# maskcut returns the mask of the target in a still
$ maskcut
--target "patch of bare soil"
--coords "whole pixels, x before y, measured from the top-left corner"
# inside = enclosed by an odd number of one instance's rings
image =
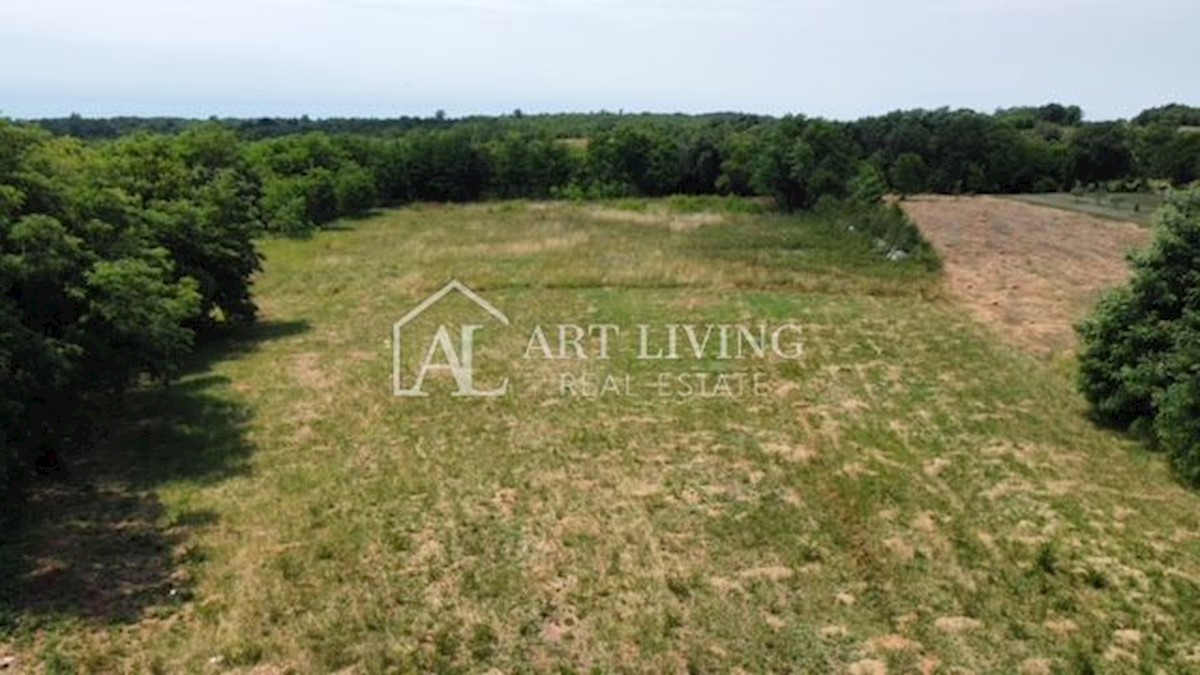
[[[1150,231],[1137,225],[992,197],[921,197],[900,203],[943,258],[947,290],[974,318],[1000,333],[1008,342],[1041,356],[1074,349],[1076,342],[1073,325],[1087,313],[1104,290],[1124,282],[1129,275],[1126,253],[1149,243]]]

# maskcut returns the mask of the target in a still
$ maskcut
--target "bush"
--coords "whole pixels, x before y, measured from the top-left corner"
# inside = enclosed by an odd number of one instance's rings
[[[897,204],[863,204],[851,201],[845,202],[826,200],[817,205],[817,209],[834,214],[839,221],[844,222],[857,234],[871,240],[882,255],[898,251],[902,252],[909,258],[932,272],[941,269],[941,261],[935,250],[923,236],[920,231]]]
[[[265,224],[268,231],[291,236],[301,236],[309,233],[318,226],[334,220],[339,214],[337,193],[333,174],[328,169],[318,168],[298,176],[270,178],[265,182],[262,203]]]
[[[891,169],[891,184],[902,196],[906,196],[922,192],[926,189],[926,178],[927,170],[925,162],[920,155],[910,152],[899,155]]]
[[[850,182],[850,195],[852,200],[860,204],[871,205],[881,203],[886,193],[886,183],[882,174],[874,165],[868,162],[861,162],[856,175]]]
[[[1173,195],[1157,215],[1154,240],[1147,250],[1131,257],[1133,276],[1128,286],[1108,294],[1078,329],[1082,343],[1080,358],[1080,386],[1098,421],[1145,436],[1167,452],[1182,477],[1194,484],[1200,484],[1200,387],[1200,190]]]
[[[1200,372],[1193,371],[1190,380],[1176,382],[1161,399],[1161,411],[1156,426],[1157,440],[1170,457],[1174,468],[1183,479],[1193,485],[1200,485]]]
[[[338,213],[345,215],[360,215],[373,207],[377,200],[377,192],[374,175],[359,165],[351,163],[339,170],[334,182],[334,190]]]

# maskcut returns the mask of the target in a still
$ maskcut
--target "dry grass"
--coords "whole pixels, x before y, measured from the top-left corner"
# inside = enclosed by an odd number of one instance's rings
[[[923,197],[902,203],[944,260],[947,289],[977,320],[994,328],[1001,338],[1038,354],[1063,353],[1075,345],[1073,326],[1105,290],[1121,283],[1129,276],[1125,254],[1149,242],[1149,231],[1136,225],[993,197]]]

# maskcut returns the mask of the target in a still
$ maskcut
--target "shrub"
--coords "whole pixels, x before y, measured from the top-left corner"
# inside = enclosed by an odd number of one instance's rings
[[[1157,215],[1154,240],[1147,250],[1131,257],[1133,277],[1128,285],[1107,295],[1078,329],[1082,344],[1080,356],[1080,386],[1098,421],[1145,436],[1167,452],[1180,475],[1194,484],[1200,484],[1200,377],[1200,190],[1173,195]]]
[[[897,251],[903,252],[906,256],[932,272],[941,268],[940,257],[915,225],[898,205],[873,204],[867,205],[851,201],[841,202],[826,200],[819,204],[817,209],[832,213],[860,236],[866,237],[873,241],[881,254],[890,254]]]
[[[891,169],[891,184],[903,197],[921,192],[926,189],[927,171],[926,165],[922,157],[910,152],[899,155]]]
[[[853,201],[866,205],[872,205],[881,203],[886,192],[886,182],[881,172],[872,164],[868,162],[861,162],[856,175],[850,182],[850,194]]]
[[[337,217],[337,201],[332,174],[327,169],[319,168],[303,175],[283,178],[271,178],[265,182],[262,201],[262,209],[267,230],[271,232],[291,236],[301,236],[309,233],[319,226]]]
[[[371,172],[354,163],[349,163],[338,171],[334,183],[334,190],[338,213],[345,215],[360,215],[373,207],[377,200],[377,191],[374,177]]]
[[[1171,459],[1174,468],[1183,479],[1194,485],[1200,484],[1200,371],[1193,370],[1190,379],[1176,382],[1161,399],[1161,411],[1155,428],[1157,439]]]

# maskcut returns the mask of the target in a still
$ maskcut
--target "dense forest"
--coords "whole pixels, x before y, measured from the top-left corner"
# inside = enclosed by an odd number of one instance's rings
[[[913,110],[846,122],[722,113],[693,116],[613,113],[524,115],[518,110],[507,116],[449,119],[440,113],[430,118],[360,119],[229,119],[131,118],[87,119],[77,116],[33,122],[52,133],[88,140],[109,140],[140,133],[175,135],[209,125],[230,131],[241,141],[273,140],[288,148],[334,143],[336,154],[374,172],[380,197],[387,203],[412,199],[474,199],[484,196],[545,196],[554,191],[564,194],[777,193],[782,170],[802,177],[809,152],[832,159],[814,172],[839,171],[827,179],[845,179],[864,161],[896,190],[907,192],[1045,192],[1126,180],[1119,188],[1141,188],[1147,180],[1160,179],[1184,185],[1200,178],[1200,109],[1176,104],[1145,110],[1130,121],[1086,122],[1078,106],[1050,105],[1001,109],[990,115],[967,110]],[[422,169],[432,161],[443,175],[431,185],[412,172]],[[327,154],[316,159],[325,169],[333,159]],[[771,158],[769,150],[788,155]]]
[[[1053,104],[983,114],[965,110],[914,110],[843,123],[795,116],[780,119],[748,115],[522,115],[467,119],[319,120],[60,119],[21,123],[0,120],[0,486],[29,467],[55,468],[62,448],[87,448],[93,427],[130,386],[170,379],[197,339],[256,315],[249,286],[260,262],[253,240],[264,235],[303,235],[327,223],[377,207],[417,201],[466,201],[494,198],[593,198],[679,194],[720,194],[770,197],[781,209],[792,210],[845,201],[876,205],[883,194],[1045,192],[1078,189],[1143,190],[1200,180],[1200,110],[1176,105],[1147,110],[1130,121],[1087,123],[1078,107]]]

